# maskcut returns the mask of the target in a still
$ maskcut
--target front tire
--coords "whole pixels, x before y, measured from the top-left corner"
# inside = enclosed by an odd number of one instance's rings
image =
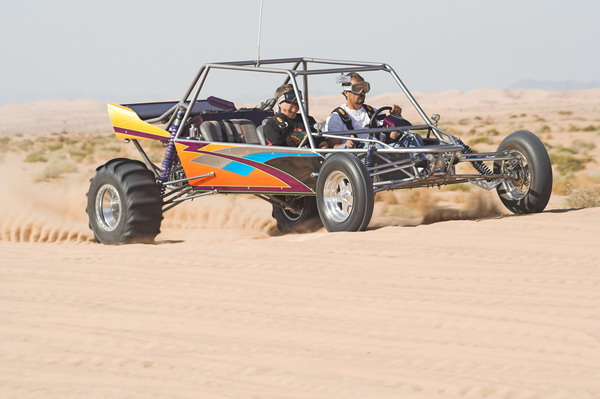
[[[499,145],[498,152],[504,151],[509,155],[514,156],[515,160],[507,161],[495,161],[494,166],[494,173],[508,175],[507,179],[497,187],[497,192],[502,202],[512,213],[519,214],[538,213],[544,210],[551,196],[553,177],[550,159],[545,147],[539,138],[529,131],[521,130],[513,133],[506,137]]]
[[[320,170],[317,182],[317,207],[321,220],[328,231],[332,232],[341,231],[361,231],[366,229],[370,221],[373,212],[374,200],[373,184],[368,171],[365,166],[356,156],[344,153],[337,153],[327,157]]]
[[[98,168],[95,177],[90,180],[90,186],[87,196],[87,206],[86,211],[89,218],[89,226],[92,230],[97,241],[104,244],[122,244],[138,242],[152,242],[159,233],[162,219],[162,199],[159,187],[153,175],[142,162],[121,158],[112,160]]]

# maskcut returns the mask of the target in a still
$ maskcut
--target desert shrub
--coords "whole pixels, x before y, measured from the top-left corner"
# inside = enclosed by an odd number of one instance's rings
[[[46,147],[50,152],[54,152],[59,150],[63,148],[63,143],[58,142],[54,142],[52,143],[47,145]]]
[[[65,134],[60,133],[59,141],[64,144],[67,145],[73,145],[77,143],[78,142],[76,139]]]
[[[560,195],[567,195],[574,190],[590,186],[596,185],[600,185],[600,175],[581,175],[575,176],[571,175],[569,176],[559,176],[554,179],[552,193]]]
[[[32,152],[31,152],[25,157],[24,162],[28,163],[47,162],[48,160],[44,153],[40,151],[34,151]]]
[[[499,136],[500,134],[497,129],[493,128],[485,131],[484,134],[487,136]]]
[[[547,133],[551,132],[551,130],[550,126],[546,125],[544,125],[539,129],[540,133]]]
[[[25,140],[20,140],[20,141],[16,143],[16,147],[20,150],[22,151],[26,151],[32,148],[34,143],[33,142],[32,140],[28,139],[23,139]]]
[[[573,114],[573,112],[571,111],[559,111],[558,114],[560,115],[569,116]]]
[[[600,130],[600,126],[593,125],[589,125],[587,126],[582,128],[581,131],[588,132],[593,132],[599,130]]]
[[[582,127],[570,124],[568,130],[570,132],[593,132],[600,131],[600,125],[598,126],[594,125],[590,125]]]
[[[44,168],[41,172],[34,176],[34,179],[36,182],[49,181],[59,178],[66,173],[72,173],[77,171],[77,166],[71,162],[67,161],[57,161],[50,164]]]
[[[494,140],[490,137],[488,136],[484,136],[482,137],[478,137],[471,140],[469,140],[468,145],[471,146],[482,143],[485,144],[494,144]]]
[[[8,152],[9,150],[11,139],[9,136],[4,136],[6,137],[0,137],[0,152]]]
[[[569,147],[565,147],[561,145],[558,145],[556,148],[557,151],[561,153],[570,154],[575,154],[578,152],[574,149]]]
[[[83,160],[91,154],[91,152],[85,151],[79,148],[70,148],[69,150],[68,148],[68,153],[74,161],[79,162],[83,161]]]
[[[587,151],[592,150],[596,148],[596,144],[594,142],[588,141],[588,142],[580,140],[574,140],[572,145],[572,149],[577,153],[587,153]]]
[[[566,202],[568,206],[576,208],[581,208],[596,207],[600,206],[600,184],[596,184],[591,186],[582,187],[574,189],[567,195]]]
[[[593,158],[588,156],[582,157],[575,157],[569,153],[563,152],[557,153],[550,153],[550,159],[552,163],[562,175],[569,175],[583,169],[587,163],[592,162]]]
[[[121,152],[122,148],[121,146],[113,145],[105,145],[100,148],[99,153],[105,156],[112,157],[119,155]]]

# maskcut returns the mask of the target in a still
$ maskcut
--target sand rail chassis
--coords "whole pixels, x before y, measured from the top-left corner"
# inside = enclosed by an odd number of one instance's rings
[[[100,167],[90,186],[87,209],[96,240],[106,243],[121,243],[153,239],[159,232],[163,213],[184,201],[217,193],[249,193],[271,202],[278,227],[285,232],[296,231],[322,224],[330,231],[358,231],[367,228],[373,209],[374,193],[386,190],[433,186],[469,182],[488,190],[496,188],[504,204],[515,213],[541,212],[549,200],[552,183],[552,172],[548,155],[542,143],[533,133],[523,130],[515,132],[503,141],[496,152],[475,153],[458,138],[438,127],[439,115],[428,117],[391,66],[381,63],[304,58],[256,60],[206,64],[201,67],[180,101],[122,105],[109,103],[108,108],[116,136],[134,143],[145,163],[123,159],[112,160]],[[402,123],[382,125],[389,107],[381,107],[371,120],[371,125],[362,130],[327,132],[309,125],[309,77],[317,75],[380,71],[391,76],[421,119],[421,124],[413,125],[402,118]],[[311,132],[297,148],[266,146],[261,134],[261,122],[272,114],[273,102],[267,101],[254,108],[237,109],[233,103],[211,96],[202,101],[200,95],[209,75],[212,70],[239,71],[283,75],[283,83],[291,84],[299,101],[300,114],[306,131]],[[317,139],[348,137],[352,134],[360,149],[316,148]],[[140,143],[144,140],[161,140],[165,148],[161,166],[154,165]],[[387,142],[381,138],[391,131],[399,132],[401,137],[419,137],[419,145],[405,146]],[[473,173],[456,173],[458,163],[467,163],[473,166]],[[215,135],[211,127],[220,126],[221,132]],[[355,137],[364,133],[368,138]]]

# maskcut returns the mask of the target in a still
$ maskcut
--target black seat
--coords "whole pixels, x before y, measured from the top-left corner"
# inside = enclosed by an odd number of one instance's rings
[[[261,133],[257,132],[257,129],[253,122],[247,119],[227,119],[217,121],[211,120],[202,122],[199,128],[202,139],[213,142],[245,143],[252,144],[265,144],[264,138]]]

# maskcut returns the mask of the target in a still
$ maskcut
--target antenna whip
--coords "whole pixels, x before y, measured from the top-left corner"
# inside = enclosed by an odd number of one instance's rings
[[[258,28],[258,36],[257,55],[257,59],[256,66],[258,67],[260,64],[260,46],[261,32],[262,16],[263,4],[263,0],[261,0],[260,3],[259,21]]]

